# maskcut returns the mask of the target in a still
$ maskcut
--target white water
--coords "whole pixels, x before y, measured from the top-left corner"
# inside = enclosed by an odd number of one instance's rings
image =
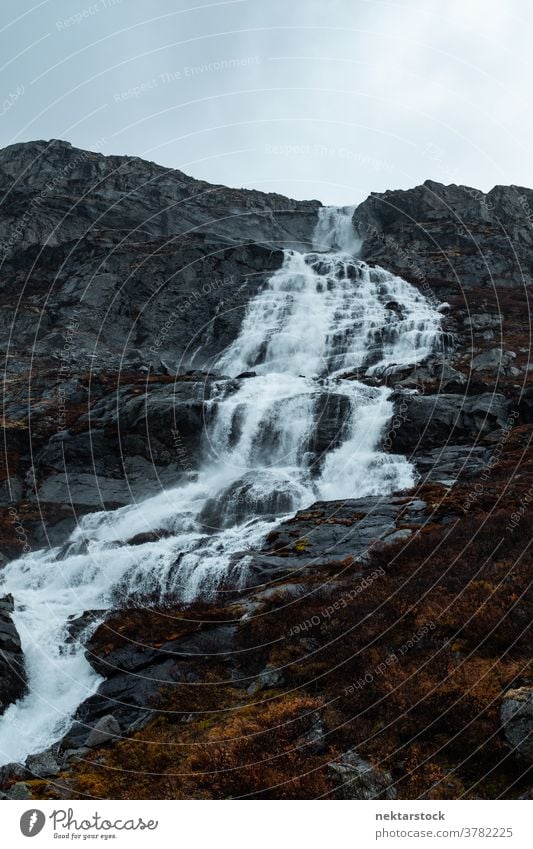
[[[219,360],[218,370],[233,375],[252,370],[257,376],[242,380],[238,389],[228,393],[227,384],[220,382],[213,422],[207,435],[204,466],[194,481],[166,491],[136,506],[85,516],[62,548],[33,553],[4,567],[0,593],[12,592],[16,603],[14,619],[23,644],[30,685],[30,694],[8,709],[0,720],[0,762],[23,759],[28,753],[42,750],[62,735],[78,705],[95,691],[100,680],[85,659],[83,641],[66,642],[68,621],[88,610],[106,611],[115,605],[149,596],[190,600],[200,593],[213,594],[229,570],[235,583],[245,575],[246,557],[236,555],[258,547],[275,522],[318,499],[335,499],[387,493],[414,484],[413,469],[404,457],[382,453],[377,447],[393,412],[388,389],[370,387],[344,374],[373,375],[397,365],[419,362],[439,344],[441,316],[413,286],[381,269],[372,269],[352,257],[358,245],[351,224],[351,210],[322,209],[314,239],[315,251],[307,254],[288,251],[283,266],[249,305],[239,336]],[[345,405],[336,443],[320,457],[312,447],[318,405],[329,397]],[[142,531],[171,531],[160,540],[132,546],[127,541]]]

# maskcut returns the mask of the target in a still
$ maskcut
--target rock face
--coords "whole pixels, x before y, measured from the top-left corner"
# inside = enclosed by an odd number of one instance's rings
[[[109,742],[120,738],[121,730],[119,724],[113,715],[106,715],[99,720],[91,730],[86,741],[86,746],[89,748],[97,747]]]
[[[180,172],[130,157],[107,157],[75,149],[65,142],[54,141],[15,145],[0,151],[0,185],[7,196],[0,221],[0,242],[4,298],[22,297],[15,315],[4,315],[3,345],[12,329],[16,344],[61,365],[74,364],[87,368],[89,355],[93,366],[133,362],[159,364],[162,357],[188,364],[194,359],[203,363],[231,341],[240,322],[244,306],[263,281],[265,273],[280,267],[283,247],[298,247],[310,242],[320,202],[299,202],[277,195],[210,185],[193,179]]]
[[[510,746],[529,763],[533,763],[533,687],[524,686],[520,688],[511,690],[506,693],[501,708],[501,717],[504,734]]]
[[[19,635],[11,617],[14,607],[13,597],[9,595],[0,599],[0,715],[12,703],[22,697],[26,689],[26,677],[24,667],[24,657]]]
[[[434,281],[446,282],[450,290],[456,283],[466,287],[483,285],[518,286],[533,282],[533,263],[532,256],[533,234],[526,218],[533,208],[533,190],[514,186],[497,186],[487,194],[466,186],[444,185],[427,179],[423,185],[406,191],[397,190],[373,194],[354,211],[354,223],[363,240],[362,256],[393,270],[429,289]]]
[[[136,157],[106,156],[73,148],[68,142],[53,140],[11,145],[1,152],[1,180],[11,195],[10,213],[4,217],[1,233],[2,241],[10,252],[19,247],[70,242],[85,238],[89,229],[100,233],[115,229],[118,223],[123,231],[134,233],[138,241],[201,230],[242,242],[247,241],[293,245],[307,244],[314,224],[307,219],[315,217],[320,201],[294,201],[278,194],[213,185],[194,179],[175,169],[168,169]],[[28,201],[33,201],[30,216],[23,217]],[[46,209],[50,218],[38,214]]]
[[[511,409],[511,401],[504,396],[486,393],[469,397],[463,395],[442,393],[438,395],[417,396],[413,395],[403,398],[405,408],[400,423],[391,440],[393,451],[410,455],[419,451],[444,445],[449,441],[453,444],[459,442],[466,442],[471,445],[479,439],[505,425]]]

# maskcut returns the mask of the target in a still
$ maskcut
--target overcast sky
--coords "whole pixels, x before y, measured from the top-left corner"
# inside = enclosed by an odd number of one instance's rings
[[[501,182],[533,187],[531,136],[533,122],[531,41],[533,9],[531,0],[241,0],[210,3],[191,0],[2,0],[0,14],[1,146],[33,139],[63,138],[77,146],[106,153],[138,155],[213,182],[257,188],[335,204],[354,204],[373,191],[414,186],[427,179],[468,184],[486,190]]]

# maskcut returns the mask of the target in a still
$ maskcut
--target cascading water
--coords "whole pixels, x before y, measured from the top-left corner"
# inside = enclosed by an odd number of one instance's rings
[[[357,243],[351,222],[351,209],[323,208],[315,233],[313,253],[286,252],[284,265],[250,303],[239,336],[216,364],[222,374],[256,373],[238,384],[220,381],[206,443],[205,462],[195,480],[163,492],[141,504],[85,516],[62,548],[32,553],[4,567],[1,592],[14,594],[16,606],[14,619],[23,643],[30,693],[8,709],[0,720],[0,761],[18,760],[49,745],[64,733],[77,706],[95,690],[100,680],[84,657],[83,636],[76,642],[69,637],[68,623],[88,610],[105,612],[115,605],[149,596],[189,600],[201,593],[211,595],[236,561],[246,570],[245,552],[258,547],[275,522],[314,501],[388,493],[414,484],[413,468],[404,457],[381,452],[377,446],[393,411],[388,388],[365,385],[359,378],[424,359],[438,346],[441,329],[441,313],[403,279],[354,259]],[[326,444],[317,448],[315,432],[329,408],[339,417]],[[165,531],[160,539],[136,546],[127,542],[140,531]]]

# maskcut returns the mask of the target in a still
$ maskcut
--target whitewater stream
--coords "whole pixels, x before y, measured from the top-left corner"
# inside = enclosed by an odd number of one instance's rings
[[[84,516],[63,547],[31,553],[7,565],[1,574],[0,594],[12,593],[16,604],[14,620],[22,641],[29,683],[29,693],[0,717],[0,763],[23,760],[28,754],[45,749],[64,734],[78,705],[96,690],[101,680],[85,659],[83,641],[69,638],[68,623],[86,611],[106,611],[131,599],[141,603],[143,597],[188,600],[213,594],[230,568],[236,584],[246,573],[246,556],[235,556],[258,547],[278,521],[315,501],[381,495],[414,485],[414,467],[404,457],[382,452],[378,446],[394,411],[388,388],[367,386],[352,375],[376,375],[394,367],[420,362],[440,345],[441,313],[409,283],[379,268],[371,268],[354,257],[358,247],[351,222],[352,209],[323,208],[320,213],[312,252],[285,251],[284,264],[249,304],[240,333],[215,366],[220,373],[235,376],[250,370],[257,374],[228,388],[229,381],[219,381],[214,395],[205,448],[205,463],[195,478],[130,507]],[[333,394],[345,410],[335,445],[318,458],[312,447],[321,403]],[[163,538],[138,545],[126,543],[136,534],[163,530]]]

